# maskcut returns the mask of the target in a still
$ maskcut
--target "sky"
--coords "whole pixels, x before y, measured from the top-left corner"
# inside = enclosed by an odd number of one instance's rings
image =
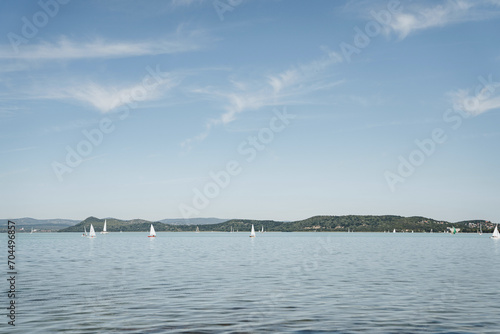
[[[297,220],[317,215],[384,215],[421,216],[450,221],[485,219],[500,223],[500,41],[500,0],[407,1],[249,0],[94,1],[60,0],[22,1],[0,1],[0,210],[2,218],[21,217],[83,219],[89,216],[150,219],[208,217],[252,219]]]

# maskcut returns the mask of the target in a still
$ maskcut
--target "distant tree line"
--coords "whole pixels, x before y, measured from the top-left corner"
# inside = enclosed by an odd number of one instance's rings
[[[138,219],[126,221],[112,218],[106,219],[108,232],[149,231],[150,224],[154,225],[156,231],[187,232],[194,232],[198,226],[200,232],[207,231],[227,232],[234,231],[250,231],[251,225],[255,226],[256,231],[260,231],[262,227],[269,232],[345,232],[349,231],[356,232],[391,232],[395,229],[399,232],[431,232],[444,232],[449,227],[455,226],[460,232],[471,233],[476,233],[480,223],[485,234],[493,231],[494,225],[487,221],[476,220],[452,223],[423,217],[406,217],[390,215],[377,216],[365,215],[349,215],[345,216],[315,216],[304,220],[288,222],[268,220],[239,220],[235,219],[216,224],[192,225],[173,225]],[[85,226],[88,232],[91,223],[97,232],[102,231],[105,219],[90,217],[73,226],[60,230],[60,232],[83,232]]]

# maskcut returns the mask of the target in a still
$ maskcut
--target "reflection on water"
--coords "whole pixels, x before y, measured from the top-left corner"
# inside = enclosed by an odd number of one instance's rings
[[[477,235],[336,233],[257,233],[257,238],[249,238],[247,233],[159,233],[157,238],[147,238],[147,233],[112,233],[92,239],[82,238],[79,233],[18,234],[18,313],[16,330],[20,333],[106,333],[258,333],[373,332],[388,333],[417,332],[494,333],[498,331],[497,316],[500,312],[500,303],[496,281],[500,276],[500,266],[495,266],[500,250],[500,241]]]

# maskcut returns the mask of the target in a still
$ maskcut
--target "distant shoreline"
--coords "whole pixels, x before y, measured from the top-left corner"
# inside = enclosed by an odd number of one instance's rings
[[[154,222],[141,219],[123,220],[112,218],[103,218],[89,217],[82,221],[75,224],[73,220],[63,225],[60,219],[57,226],[49,220],[45,221],[45,225],[33,219],[29,222],[25,223],[17,221],[18,232],[30,233],[32,227],[36,233],[49,232],[74,232],[83,233],[85,229],[89,230],[91,223],[97,232],[101,231],[106,220],[108,232],[141,232],[148,231],[151,224],[153,224],[157,232],[167,231],[172,232],[193,232],[198,228],[200,232],[241,232],[250,231],[252,224],[258,233],[263,229],[267,232],[378,232],[391,232],[395,230],[399,233],[425,233],[442,233],[450,230],[454,227],[459,233],[476,233],[481,229],[483,233],[488,233],[493,231],[495,224],[485,220],[472,220],[457,222],[440,221],[430,218],[418,216],[408,217],[389,215],[378,216],[368,215],[348,215],[346,216],[316,216],[297,221],[285,221],[233,219],[222,222],[198,224],[182,224],[182,219],[173,223]],[[207,221],[217,221],[217,218],[207,218]],[[197,218],[198,223],[204,222],[203,218]],[[4,228],[0,224],[0,232],[5,232]]]

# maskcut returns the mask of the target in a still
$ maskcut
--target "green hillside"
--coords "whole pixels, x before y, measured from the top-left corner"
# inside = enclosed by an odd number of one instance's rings
[[[106,219],[108,232],[131,231],[148,231],[151,223],[149,221],[140,219],[128,220],[129,221],[110,218]],[[88,217],[83,221],[73,226],[61,230],[58,232],[83,232],[85,227],[88,232],[91,224],[92,224],[96,232],[102,231],[105,219],[101,219],[94,217]],[[159,226],[165,224],[159,223],[154,223],[155,228],[159,231],[164,230]]]
[[[449,227],[454,226],[462,232],[476,232],[478,224],[482,225],[483,232],[488,233],[492,231],[494,226],[491,222],[481,220],[465,221],[452,223],[423,217],[406,217],[389,215],[379,216],[367,216],[350,215],[346,216],[315,216],[304,220],[289,222],[284,222],[269,220],[249,220],[233,219],[222,223],[198,225],[200,231],[211,231],[228,232],[232,230],[241,232],[250,230],[253,223],[257,232],[263,226],[265,231],[274,232],[345,232],[349,231],[358,232],[378,232],[391,231],[395,229],[399,232],[405,231],[424,232],[443,232]],[[196,230],[197,225],[172,225],[139,219],[129,220],[122,220],[111,218],[107,219],[107,232],[148,231],[152,222],[156,231],[188,232]],[[73,226],[60,230],[60,232],[83,232],[85,226],[88,232],[91,223],[97,232],[103,231],[104,219],[90,217]]]
[[[350,230],[357,232],[376,232],[391,231],[395,229],[400,232],[402,231],[429,232],[431,229],[436,232],[442,232],[454,224],[447,222],[442,222],[423,217],[379,216],[364,216],[351,215],[347,216],[315,216],[304,220],[289,222],[266,221],[246,220],[232,220],[219,224],[208,226],[203,226],[204,229],[213,230],[229,231],[232,226],[234,230],[249,230],[253,223],[258,231],[263,226],[266,231],[271,231],[292,232],[297,231],[312,232],[316,231],[323,232],[346,232]],[[454,225],[464,230],[467,223],[463,222]],[[202,225],[199,229],[202,230]]]

